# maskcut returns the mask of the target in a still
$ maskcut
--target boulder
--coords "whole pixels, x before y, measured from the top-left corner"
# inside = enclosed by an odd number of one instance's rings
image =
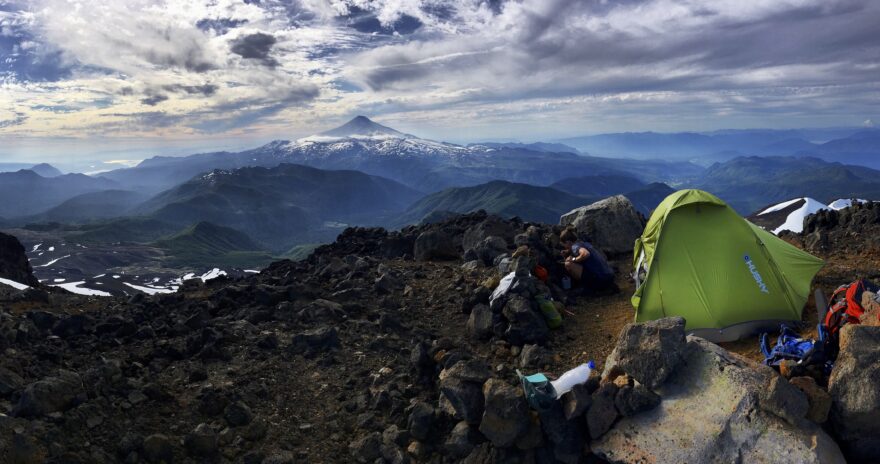
[[[880,454],[880,378],[880,327],[873,327],[857,325],[845,325],[840,332],[840,352],[829,380],[828,391],[832,398],[830,421],[848,457],[853,461],[875,460]]]
[[[562,395],[561,399],[563,412],[567,420],[578,418],[588,411],[592,403],[592,398],[587,386],[584,384],[577,384],[568,392]]]
[[[412,437],[419,440],[425,440],[428,436],[434,423],[434,408],[423,402],[418,402],[413,407],[410,413],[407,423],[407,427]]]
[[[622,418],[604,435],[590,445],[594,453],[612,462],[699,462],[704,463],[755,462],[844,463],[844,458],[836,443],[818,426],[806,420],[800,420],[793,424],[787,419],[798,415],[799,401],[779,402],[775,392],[765,393],[772,381],[785,382],[774,370],[731,353],[701,338],[689,337],[681,353],[682,362],[663,385],[655,391],[664,399],[659,406],[646,412]],[[779,393],[793,394],[778,384],[775,390]],[[792,407],[785,412],[779,408]]]
[[[381,452],[382,438],[380,433],[376,432],[373,432],[354,441],[349,444],[349,450],[358,463],[370,463],[381,457]]]
[[[201,423],[190,433],[184,438],[184,445],[189,455],[195,457],[210,457],[217,453],[218,449],[218,434],[205,423]]]
[[[174,455],[172,443],[168,437],[162,434],[154,434],[145,438],[143,444],[143,454],[146,461],[153,464],[169,464],[173,462],[173,455]]]
[[[681,362],[683,349],[685,345],[685,320],[680,317],[671,317],[638,324],[628,324],[621,332],[616,345],[606,363],[603,378],[608,376],[615,368],[622,370],[650,389],[654,389],[662,384]]]
[[[805,376],[795,377],[790,380],[791,385],[801,390],[808,399],[809,407],[806,418],[820,424],[826,421],[830,412],[832,401],[830,394],[825,390],[819,386],[814,378]]]
[[[291,344],[289,348],[291,352],[310,356],[320,352],[324,352],[340,346],[338,332],[335,327],[331,328],[324,327],[294,335],[291,340]]]
[[[479,242],[472,248],[465,251],[467,253],[473,253],[473,256],[484,264],[490,266],[494,262],[495,258],[503,254],[507,253],[507,242],[500,237],[494,236],[490,236]]]
[[[0,233],[0,278],[5,278],[23,284],[31,286],[35,286],[40,285],[38,281],[33,275],[29,261],[24,248],[17,238],[11,235]]]
[[[450,236],[443,231],[435,230],[431,230],[423,232],[416,238],[413,251],[414,258],[418,261],[433,261],[454,260],[459,258],[461,253]]]
[[[509,447],[515,444],[517,439],[527,431],[530,423],[529,409],[521,389],[510,386],[499,379],[491,378],[484,384],[483,389],[485,408],[478,430],[496,447],[501,448]]]
[[[487,305],[480,304],[473,307],[469,316],[466,327],[469,337],[475,340],[484,340],[492,337],[493,329],[493,314],[491,310]]]
[[[564,226],[574,226],[581,237],[589,237],[593,244],[608,255],[618,255],[632,253],[633,243],[643,232],[645,220],[637,211],[632,203],[624,195],[617,195],[573,210],[561,216],[560,224]]]
[[[627,385],[620,388],[615,397],[615,405],[620,415],[625,417],[634,415],[651,409],[660,404],[661,399],[658,395],[641,384],[636,383],[635,385]]]
[[[81,377],[76,373],[69,371],[62,371],[56,376],[46,378],[28,385],[23,391],[13,412],[17,416],[28,417],[39,416],[66,410],[76,405],[80,396],[84,396],[85,392]]]
[[[590,436],[594,439],[599,438],[609,430],[618,417],[618,413],[615,404],[615,400],[618,388],[614,383],[606,383],[592,394],[591,406],[587,412],[586,418]]]
[[[461,459],[467,456],[474,448],[479,441],[479,434],[471,425],[464,421],[457,423],[449,435],[443,446],[445,453],[450,457],[454,459]]]
[[[504,338],[513,345],[520,346],[524,344],[542,344],[546,341],[549,334],[549,329],[542,315],[533,309],[530,301],[520,296],[513,296],[505,305],[502,311],[505,318],[509,321],[509,325],[504,334]]]
[[[497,216],[491,215],[484,220],[468,228],[462,236],[462,249],[466,251],[478,248],[480,244],[485,242],[487,238],[491,237],[500,238],[504,243],[506,249],[507,243],[512,242],[515,233],[514,229],[509,222],[504,220]]]

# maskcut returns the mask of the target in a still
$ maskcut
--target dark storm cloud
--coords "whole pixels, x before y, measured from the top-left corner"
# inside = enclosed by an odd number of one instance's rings
[[[732,89],[771,85],[830,85],[863,83],[876,80],[863,66],[880,59],[880,34],[876,33],[880,15],[880,2],[820,2],[794,7],[768,3],[756,6],[746,2],[730,11],[720,9],[722,4],[689,2],[690,13],[667,17],[664,9],[681,5],[658,0],[638,2],[639,9],[626,10],[636,3],[557,1],[531,2],[529,7],[518,8],[513,16],[510,5],[501,6],[511,28],[479,30],[473,33],[383,47],[363,53],[355,63],[359,69],[353,73],[371,90],[405,89],[460,81],[462,87],[483,87],[486,96],[503,95],[514,97],[544,95],[551,96],[645,90]]]
[[[232,43],[231,50],[234,53],[244,58],[256,60],[269,67],[274,67],[279,64],[274,58],[269,55],[273,45],[278,41],[273,35],[262,33],[255,33],[238,38]]]

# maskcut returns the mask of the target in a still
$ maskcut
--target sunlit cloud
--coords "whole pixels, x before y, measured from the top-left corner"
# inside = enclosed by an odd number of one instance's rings
[[[878,118],[880,53],[880,3],[863,0],[687,0],[635,0],[616,2],[569,0],[153,0],[100,1],[96,0],[0,0],[0,140],[28,141],[27,147],[39,147],[39,140],[75,139],[107,146],[112,139],[137,140],[138,149],[170,140],[201,146],[213,140],[264,140],[301,136],[327,128],[355,114],[369,114],[423,136],[453,140],[509,136],[528,139],[607,131],[856,125]]]

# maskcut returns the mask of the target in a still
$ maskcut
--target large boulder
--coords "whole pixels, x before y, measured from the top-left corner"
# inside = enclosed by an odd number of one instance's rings
[[[77,404],[85,395],[85,391],[81,377],[77,373],[70,371],[60,371],[57,376],[48,377],[28,385],[23,391],[13,412],[15,416],[29,417],[40,416],[69,409]]]
[[[617,195],[573,210],[561,216],[560,224],[566,226],[572,225],[581,235],[590,237],[593,244],[607,254],[612,255],[628,254],[632,252],[634,242],[643,232],[645,221],[628,199],[622,195]]]
[[[483,392],[485,400],[485,410],[478,430],[496,447],[502,448],[514,445],[517,439],[526,433],[530,424],[529,409],[521,389],[510,386],[498,379],[491,378],[483,386]]]
[[[606,363],[603,377],[607,377],[615,367],[621,369],[640,383],[652,389],[661,385],[681,362],[683,349],[686,343],[685,334],[685,320],[680,317],[670,317],[639,324],[629,324],[622,330],[615,347]]]
[[[38,281],[34,276],[23,246],[16,237],[4,233],[0,233],[0,277],[31,286],[39,285]]]
[[[840,331],[840,351],[829,381],[829,392],[832,398],[830,421],[851,461],[874,461],[880,458],[880,382],[880,327],[872,327],[856,325],[846,325]]]
[[[731,353],[703,339],[690,336],[682,352],[682,362],[661,386],[655,390],[662,398],[661,404],[652,410],[621,419],[604,435],[592,444],[592,452],[612,462],[698,462],[702,463],[755,462],[844,463],[844,458],[836,443],[817,425],[803,418],[808,408],[806,399],[798,389],[790,385],[773,370]]]
[[[433,261],[454,260],[460,258],[460,252],[450,235],[440,230],[429,230],[420,234],[415,240],[413,252],[414,258],[418,261]]]

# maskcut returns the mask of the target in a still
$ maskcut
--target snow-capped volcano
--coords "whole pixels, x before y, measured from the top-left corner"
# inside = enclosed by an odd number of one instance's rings
[[[377,123],[364,116],[357,116],[345,124],[339,127],[320,133],[315,137],[340,138],[386,138],[390,137],[399,138],[419,138],[412,135],[406,134],[386,126]]]

